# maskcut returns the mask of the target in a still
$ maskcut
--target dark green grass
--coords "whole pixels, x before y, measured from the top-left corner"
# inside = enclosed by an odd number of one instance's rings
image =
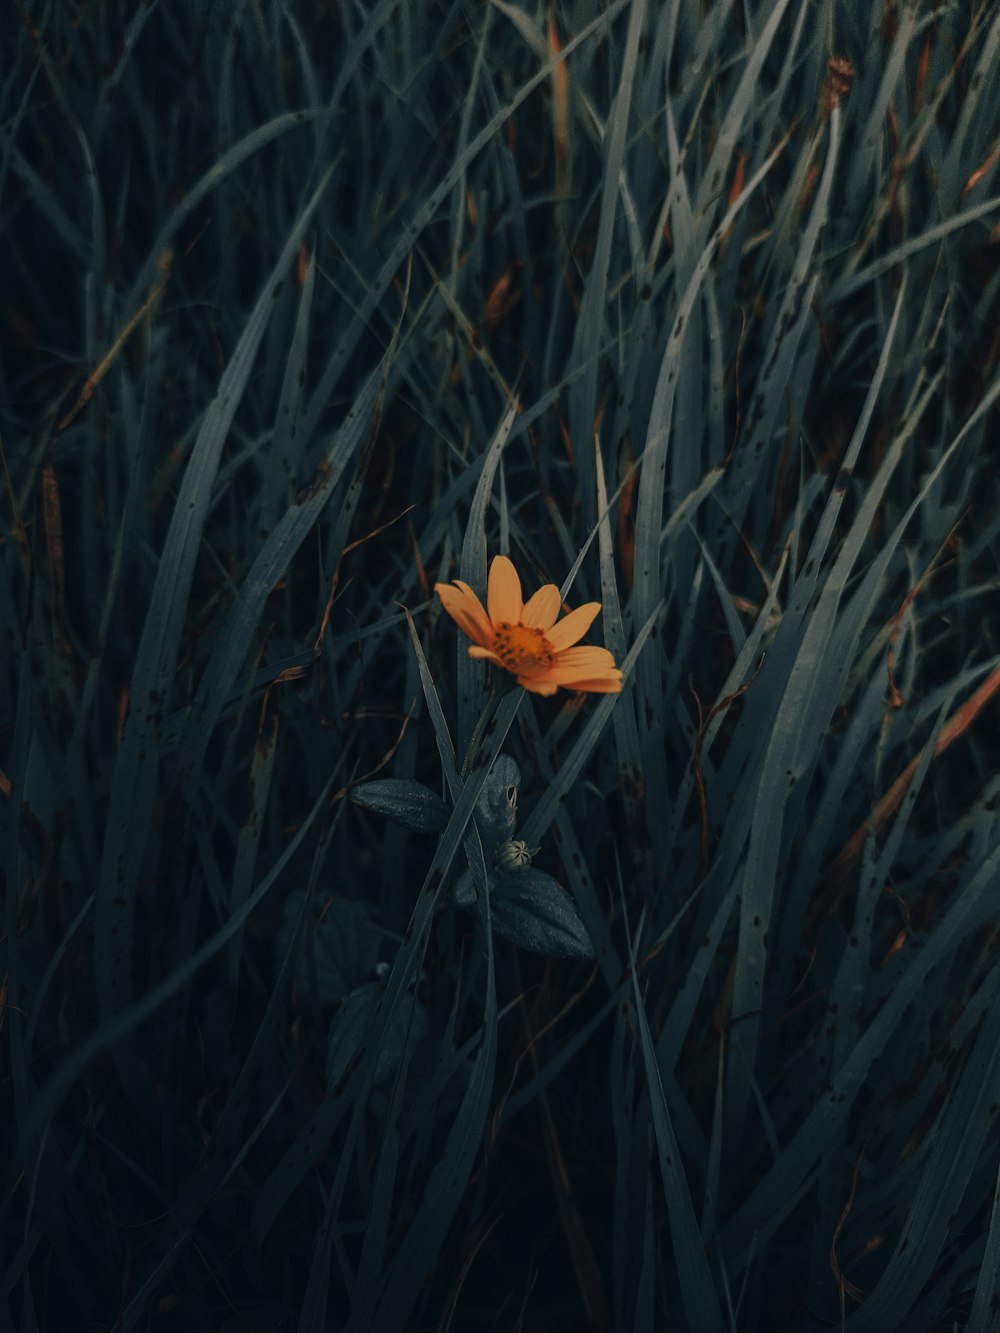
[[[1000,16],[990,3],[582,3],[115,3],[14,3],[0,33],[0,442],[3,446],[0,758],[4,869],[0,1010],[0,1330],[556,1330],[993,1329],[1000,1297],[996,886],[1000,883],[997,399],[1000,394]],[[535,698],[486,673],[430,592],[436,579],[484,584],[489,559],[510,553],[529,593],[545,581],[605,608],[592,633],[627,670],[621,696]],[[595,952],[593,964],[527,952],[493,928],[477,799],[500,752],[521,766],[517,834],[570,895]],[[448,803],[438,834],[412,834],[346,798],[374,775],[423,782]],[[480,892],[477,911],[456,911],[451,889],[467,865]]]

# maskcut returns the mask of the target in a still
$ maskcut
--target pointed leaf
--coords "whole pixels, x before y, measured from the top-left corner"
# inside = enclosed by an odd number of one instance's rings
[[[332,1091],[340,1081],[355,1056],[363,1047],[383,993],[383,985],[377,981],[364,984],[347,996],[336,1013],[329,1029],[327,1053],[327,1088]],[[372,1080],[374,1084],[383,1083],[393,1074],[399,1063],[407,1041],[416,1042],[426,1035],[428,1024],[426,1010],[418,1000],[412,1008],[406,1004],[396,1005],[383,1034]]]
[[[590,959],[594,957],[594,949],[581,918],[572,900],[553,877],[531,866],[498,875],[496,891],[492,898],[493,929],[529,951],[553,957]]]
[[[412,780],[384,779],[370,782],[353,789],[349,797],[357,805],[376,814],[381,815],[408,829],[424,832],[437,832],[444,828],[449,819],[449,810],[442,798],[422,783]]]
[[[327,1006],[340,1002],[359,986],[368,981],[378,960],[380,932],[362,904],[344,898],[336,897],[325,903],[321,899],[314,902],[312,929],[306,928],[303,946],[295,968],[295,982],[298,999],[310,1005]],[[283,920],[277,936],[277,957],[283,958],[291,946],[304,890],[296,890],[286,900]]]

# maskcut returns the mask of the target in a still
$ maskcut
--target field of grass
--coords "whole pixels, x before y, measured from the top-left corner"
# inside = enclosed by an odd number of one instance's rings
[[[0,22],[0,821],[0,1333],[585,1333],[1000,1330],[1000,411],[1000,8],[991,0],[83,0],[12,0]],[[482,597],[495,556],[510,556],[527,596],[554,583],[566,610],[602,603],[585,642],[608,648],[625,676],[621,692],[534,693],[469,648],[433,586],[461,579]],[[537,851],[515,866],[511,838]]]

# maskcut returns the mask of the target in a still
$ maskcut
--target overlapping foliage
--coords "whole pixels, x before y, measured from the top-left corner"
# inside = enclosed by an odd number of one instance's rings
[[[6,840],[1,961],[0,1329],[351,1330],[992,1329],[1000,1283],[996,884],[1000,867],[997,397],[1000,393],[1000,13],[978,0],[535,3],[20,3],[0,61],[3,523],[0,803]],[[533,699],[472,661],[429,589],[458,575],[480,591],[495,552],[510,553],[528,590],[555,581],[570,605],[601,600],[598,635],[626,671],[622,695]],[[517,760],[517,836],[539,850],[520,905],[491,906],[496,838],[482,812],[499,755]],[[384,820],[384,791],[410,792],[422,832]],[[568,897],[556,913],[541,904],[555,879]]]

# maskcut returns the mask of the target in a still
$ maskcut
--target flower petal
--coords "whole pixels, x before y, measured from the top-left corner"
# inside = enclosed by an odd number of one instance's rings
[[[499,666],[503,666],[501,659],[490,649],[474,644],[469,646],[468,651],[468,656],[473,659],[480,660],[487,660],[492,662]]]
[[[452,582],[453,586],[457,587],[463,594],[472,599],[481,606],[482,605],[477,595],[469,584],[460,579],[454,579]]]
[[[491,643],[493,638],[493,631],[492,626],[479,598],[469,584],[456,578],[452,583],[466,596],[468,613],[473,616],[480,632],[476,640],[481,643]]]
[[[583,605],[571,612],[547,631],[546,636],[551,646],[560,653],[578,642],[587,631],[601,609],[601,603],[594,602]]]
[[[590,645],[583,645],[564,650],[558,654],[555,665],[556,669],[571,668],[584,668],[590,674],[599,674],[606,669],[615,667],[614,656],[610,651],[602,647]]]
[[[492,642],[492,629],[479,600],[473,593],[444,583],[435,583],[434,590],[440,599],[445,610],[463,632],[476,643],[485,645]]]
[[[544,632],[549,630],[557,619],[561,606],[561,600],[558,588],[553,584],[547,584],[540,588],[525,604],[521,618],[521,623],[527,626],[541,629]]]
[[[622,688],[621,672],[606,676],[582,681],[575,681],[564,686],[565,688],[580,692],[609,693],[619,693]]]
[[[613,667],[595,666],[580,666],[563,669],[557,666],[546,673],[548,678],[554,681],[559,685],[575,687],[575,682],[585,680],[609,677],[614,676],[619,679],[622,673]]]
[[[558,685],[552,681],[549,675],[538,675],[534,676],[517,676],[517,683],[529,692],[544,696],[549,696],[556,693]]]
[[[489,570],[487,594],[487,604],[489,616],[494,625],[501,621],[513,624],[519,624],[523,609],[520,580],[512,563],[507,557],[499,555],[494,558]]]

